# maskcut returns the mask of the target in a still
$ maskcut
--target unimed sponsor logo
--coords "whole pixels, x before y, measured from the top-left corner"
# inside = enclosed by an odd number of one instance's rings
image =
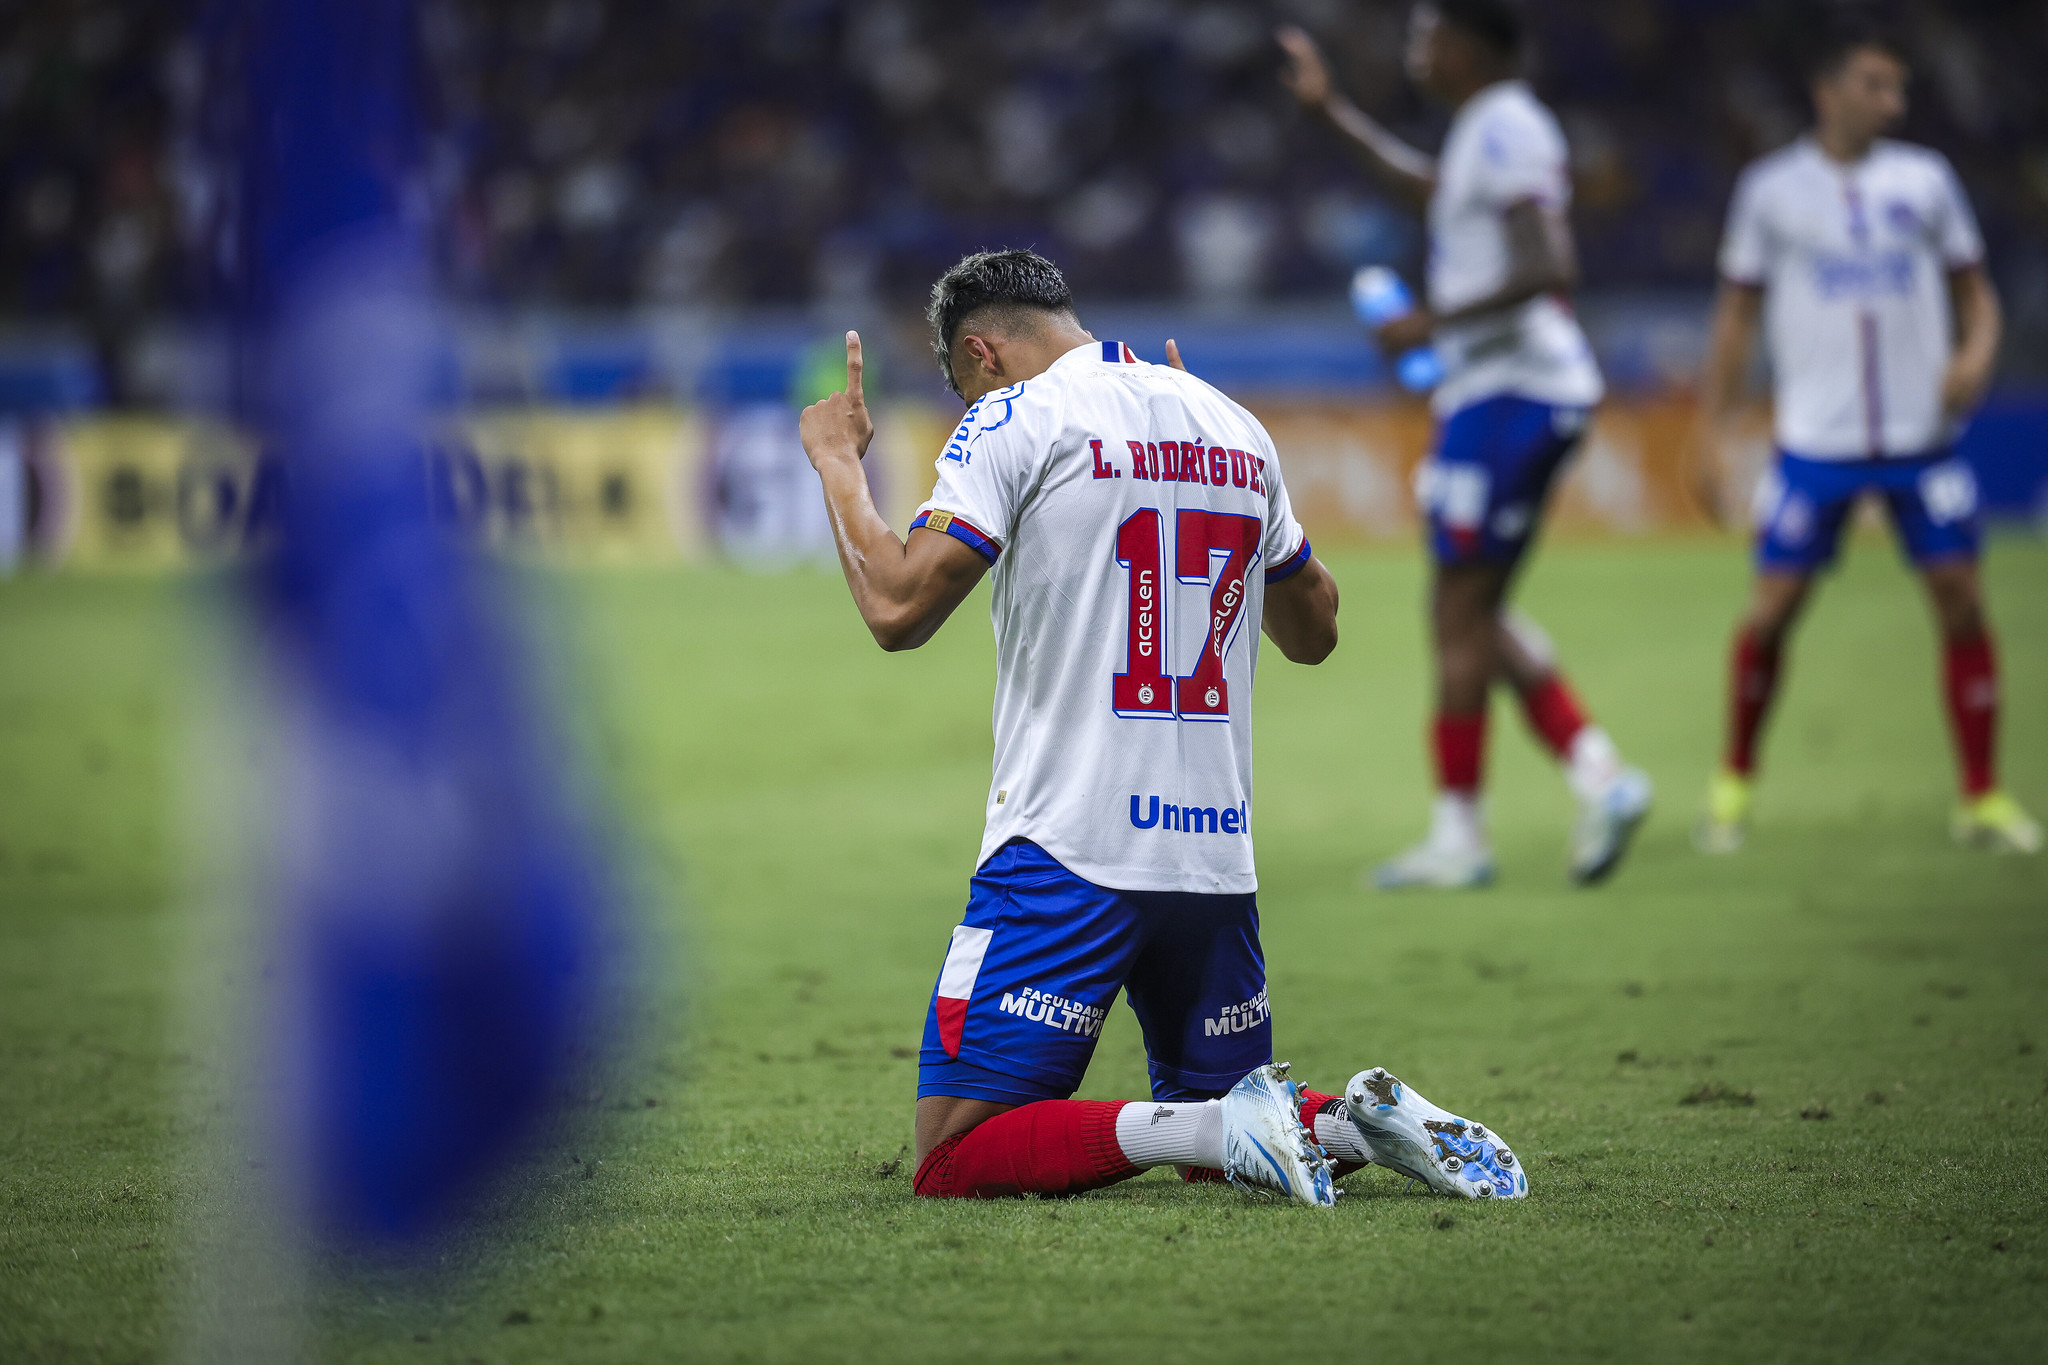
[[[1133,828],[1208,834],[1240,835],[1249,834],[1248,802],[1219,807],[1166,803],[1157,794],[1144,797],[1133,793],[1130,797],[1129,817]]]
[[[1032,988],[1027,988],[1017,993],[1003,992],[999,1008],[1003,1012],[1021,1017],[1059,1031],[1076,1033],[1091,1038],[1098,1036],[1106,1015],[1105,1009],[1076,1002]]]
[[[1270,1016],[1267,990],[1263,987],[1256,995],[1247,1001],[1224,1008],[1215,1017],[1204,1020],[1204,1036],[1211,1037],[1240,1033],[1256,1027]]]

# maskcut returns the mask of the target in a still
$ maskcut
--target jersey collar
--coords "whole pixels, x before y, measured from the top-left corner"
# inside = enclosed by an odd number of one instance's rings
[[[1127,345],[1115,340],[1089,341],[1076,347],[1059,357],[1050,368],[1057,368],[1070,364],[1103,363],[1137,364],[1140,360]]]

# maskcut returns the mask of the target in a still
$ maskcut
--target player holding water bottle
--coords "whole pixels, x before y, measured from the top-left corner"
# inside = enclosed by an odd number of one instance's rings
[[[1396,138],[1336,89],[1317,45],[1302,29],[1285,26],[1276,35],[1289,60],[1282,79],[1299,101],[1335,128],[1384,188],[1426,215],[1431,239],[1427,308],[1410,307],[1391,272],[1363,277],[1354,285],[1354,306],[1379,320],[1374,335],[1412,387],[1427,384],[1430,350],[1443,371],[1432,401],[1439,422],[1434,450],[1417,472],[1417,489],[1435,560],[1431,610],[1439,685],[1433,737],[1440,791],[1427,839],[1373,873],[1381,888],[1478,886],[1490,882],[1495,868],[1479,802],[1489,688],[1497,676],[1515,687],[1531,727],[1563,764],[1581,811],[1571,839],[1571,877],[1580,884],[1598,882],[1614,869],[1651,803],[1648,776],[1624,764],[1608,734],[1587,719],[1538,626],[1506,604],[1516,570],[1533,537],[1554,477],[1579,442],[1604,386],[1584,337],[1564,300],[1578,273],[1566,212],[1569,196],[1565,142],[1554,118],[1516,75],[1522,40],[1520,22],[1507,0],[1423,0],[1412,10],[1405,66],[1418,87],[1457,108],[1441,157],[1432,158]]]

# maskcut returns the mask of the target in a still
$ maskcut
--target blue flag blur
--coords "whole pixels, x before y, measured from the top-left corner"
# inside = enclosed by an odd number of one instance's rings
[[[278,1033],[289,1098],[282,1129],[318,1226],[348,1240],[394,1243],[432,1231],[457,1215],[541,1124],[581,1053],[594,986],[600,877],[570,810],[498,583],[436,516],[429,454],[439,340],[434,285],[416,191],[416,20],[409,0],[246,0],[231,26],[242,73],[238,241],[235,248],[243,412],[282,470],[266,509],[277,535],[253,583],[263,637],[281,686],[290,769],[273,827],[282,936],[294,974]]]

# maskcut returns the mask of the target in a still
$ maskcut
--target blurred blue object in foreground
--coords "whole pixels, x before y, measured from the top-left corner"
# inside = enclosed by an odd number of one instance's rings
[[[485,571],[434,517],[426,461],[437,324],[432,280],[414,211],[415,16],[408,0],[245,0],[238,11],[243,91],[238,264],[245,413],[284,470],[272,549],[256,575],[257,612],[283,687],[289,771],[272,827],[287,961],[277,1046],[286,1070],[288,1159],[324,1232],[356,1240],[395,1242],[439,1227],[482,1189],[568,1087],[594,999],[601,880],[557,782],[517,647]]]

